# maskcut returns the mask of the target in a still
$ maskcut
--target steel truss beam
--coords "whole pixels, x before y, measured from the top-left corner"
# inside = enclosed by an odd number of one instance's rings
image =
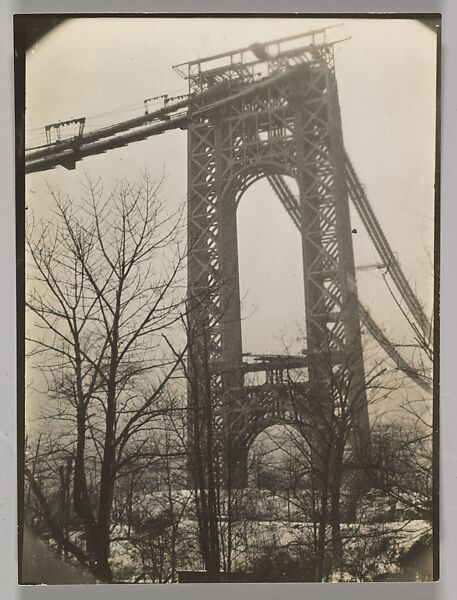
[[[266,87],[287,76],[288,72],[277,72],[256,82],[233,88],[232,82],[197,93],[191,94],[184,100],[167,104],[164,108],[119,123],[86,133],[74,138],[35,148],[26,149],[24,158],[26,174],[48,170],[60,165],[68,169],[73,169],[78,161],[88,156],[101,154],[111,149],[123,147],[133,142],[140,141],[173,129],[186,129],[192,112],[192,118],[196,119],[216,109],[229,104],[239,98],[250,95]]]

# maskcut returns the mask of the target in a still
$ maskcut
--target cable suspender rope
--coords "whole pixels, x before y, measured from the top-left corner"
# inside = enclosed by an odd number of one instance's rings
[[[420,331],[429,342],[432,337],[432,326],[401,268],[401,267],[393,252],[381,227],[369,202],[365,191],[359,180],[352,164],[346,153],[346,165],[348,188],[349,194],[358,213],[371,238],[380,257],[406,305],[420,329]]]

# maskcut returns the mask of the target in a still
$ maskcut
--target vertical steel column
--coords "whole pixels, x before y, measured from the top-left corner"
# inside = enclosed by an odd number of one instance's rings
[[[187,325],[188,347],[187,366],[188,408],[187,412],[188,480],[189,488],[202,483],[206,477],[206,466],[201,461],[194,450],[196,445],[204,445],[206,435],[202,405],[210,392],[207,388],[208,355],[206,350],[208,313],[207,306],[209,289],[208,274],[209,255],[206,240],[206,215],[202,207],[201,196],[204,192],[202,177],[194,163],[194,149],[198,142],[195,130],[198,124],[191,124],[188,129],[188,191],[187,212],[188,234],[188,253]],[[201,193],[197,193],[197,186],[201,187]]]
[[[342,310],[341,317],[344,323],[346,352],[345,363],[348,367],[350,375],[349,388],[349,405],[351,410],[354,430],[354,439],[359,456],[363,457],[368,450],[369,442],[369,421],[360,324],[359,305],[357,294],[357,290],[349,206],[349,197],[346,174],[346,157],[344,148],[341,117],[336,77],[332,70],[327,70],[327,105],[330,161],[332,165],[336,216],[336,231],[339,248],[339,275],[342,297]]]
[[[324,185],[326,165],[322,158],[324,151],[322,146],[325,135],[319,118],[323,100],[318,85],[319,78],[316,73],[303,73],[296,83],[293,100],[295,122],[294,135],[296,158],[296,175],[299,191],[300,225],[301,234],[305,307],[307,351],[309,359],[308,374],[309,383],[308,398],[312,428],[310,435],[312,458],[312,476],[315,486],[323,485],[325,479],[323,474],[328,467],[331,435],[328,426],[332,409],[332,400],[329,378],[329,349],[327,324],[337,305],[338,285],[331,294],[326,287],[328,282],[335,282],[337,278],[336,254],[337,246],[333,245],[331,249],[324,246],[323,236],[327,233],[326,228],[333,232],[332,206],[333,198],[329,197],[328,188]]]
[[[304,285],[306,334],[308,351],[314,352],[322,349],[323,339],[321,325],[315,311],[319,297],[319,291],[312,283],[312,266],[318,258],[318,251],[316,247],[319,243],[320,234],[319,223],[315,218],[315,214],[319,209],[318,205],[319,199],[315,188],[316,182],[309,176],[305,167],[305,154],[304,150],[305,140],[303,117],[301,109],[297,105],[295,115],[295,129],[294,127],[296,150],[296,168],[300,209],[303,279]],[[311,204],[314,200],[315,210],[311,210]]]
[[[242,433],[245,429],[244,414],[239,413],[243,392],[244,380],[242,372],[242,344],[237,229],[237,222],[235,194],[227,189],[229,181],[225,175],[226,167],[232,148],[224,146],[225,141],[231,138],[228,124],[224,120],[224,113],[219,112],[213,115],[215,134],[216,180],[218,203],[220,269],[220,292],[221,314],[220,324],[221,342],[221,360],[220,364],[222,383],[221,405],[219,409],[222,413],[222,432],[224,462],[223,477],[228,488],[243,487],[247,484],[247,467]]]

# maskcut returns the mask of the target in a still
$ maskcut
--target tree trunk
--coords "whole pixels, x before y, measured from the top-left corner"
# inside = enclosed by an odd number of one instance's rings
[[[333,470],[331,485],[331,513],[330,518],[332,534],[332,566],[333,570],[341,570],[343,565],[343,550],[341,534],[341,516],[340,503],[341,485],[342,475],[340,462],[337,457]]]
[[[97,538],[96,552],[97,564],[104,581],[112,581],[112,573],[109,564],[110,542],[110,530],[112,506],[114,489],[114,462],[115,458],[114,437],[115,410],[108,405],[108,411],[106,428],[105,443],[101,471],[98,514]]]
[[[318,536],[317,545],[317,552],[315,570],[316,581],[322,582],[325,574],[326,535],[326,530],[328,518],[328,495],[326,484],[323,488],[321,498],[321,508],[319,518]]]
[[[87,488],[85,457],[86,419],[86,411],[84,405],[79,405],[77,409],[77,438],[75,458],[75,465],[73,483],[73,505],[76,515],[82,520],[84,528],[88,553],[95,562],[96,558],[96,523],[91,509],[90,500]]]

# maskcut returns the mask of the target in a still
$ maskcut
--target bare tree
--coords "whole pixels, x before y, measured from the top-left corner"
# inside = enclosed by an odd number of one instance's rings
[[[401,418],[391,419],[389,423],[385,421],[374,430],[375,453],[371,470],[374,483],[394,500],[427,520],[432,520],[433,472],[433,401],[429,394],[415,388],[400,402]],[[424,380],[433,385],[433,369],[435,365],[433,326],[433,309],[430,321],[418,322],[406,308],[402,292],[394,291],[387,278],[388,271],[382,275],[387,289],[404,318],[413,339],[408,343],[397,344],[410,352],[412,369]],[[433,272],[433,261],[429,254],[429,269]]]
[[[113,502],[117,481],[136,461],[158,454],[152,433],[155,421],[169,410],[165,390],[180,362],[181,355],[167,359],[160,334],[172,330],[180,316],[181,294],[180,275],[184,257],[179,248],[179,214],[167,215],[159,197],[161,182],[155,183],[146,175],[137,183],[121,182],[108,194],[104,192],[101,181],[86,183],[84,196],[79,203],[55,190],[50,190],[53,204],[50,218],[31,224],[27,238],[28,264],[27,305],[28,348],[46,382],[47,419],[60,452],[72,454],[72,501],[74,512],[83,524],[85,548],[80,547],[59,531],[60,542],[67,551],[86,564],[99,579],[110,582],[113,577],[110,565],[110,537]],[[46,499],[32,471],[27,468],[26,473],[33,491],[45,507]],[[56,521],[49,506],[48,521]]]
[[[373,452],[371,473],[374,484],[396,504],[400,510],[415,517],[431,522],[433,517],[433,426],[431,419],[429,403],[421,398],[414,401],[408,400],[403,406],[404,417],[400,419],[378,425],[373,432]]]

